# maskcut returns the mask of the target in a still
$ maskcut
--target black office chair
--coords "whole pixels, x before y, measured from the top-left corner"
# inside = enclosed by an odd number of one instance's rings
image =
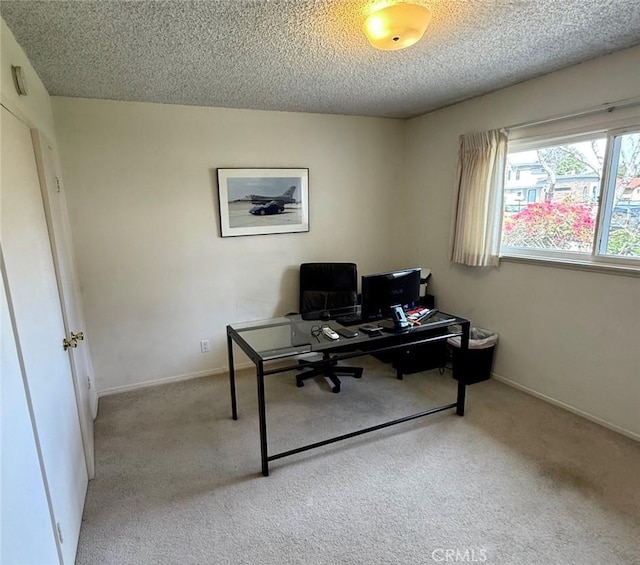
[[[319,318],[324,318],[326,313],[332,309],[348,307],[357,305],[357,266],[353,263],[305,263],[300,265],[299,310],[301,314],[314,312],[319,314]],[[336,393],[340,392],[340,381],[337,375],[358,378],[362,378],[363,368],[342,365],[338,365],[336,361],[319,368],[305,370],[301,365],[301,372],[296,377],[296,383],[298,387],[304,386],[304,380],[317,376],[325,376],[332,382],[332,392]],[[323,353],[325,361],[331,359],[330,353]],[[306,360],[302,359],[299,364],[304,365]]]

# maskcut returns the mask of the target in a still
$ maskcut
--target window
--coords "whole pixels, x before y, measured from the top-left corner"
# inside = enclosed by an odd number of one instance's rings
[[[516,174],[506,175],[504,187],[501,256],[523,256],[572,262],[619,263],[636,268],[640,267],[640,128],[575,134],[570,136],[540,139],[529,141],[520,140],[509,144],[507,170]]]

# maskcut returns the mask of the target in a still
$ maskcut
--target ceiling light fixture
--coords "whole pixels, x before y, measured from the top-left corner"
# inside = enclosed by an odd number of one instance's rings
[[[431,20],[431,11],[425,7],[413,4],[399,3],[378,10],[369,15],[363,24],[364,32],[370,42],[375,48],[383,50],[396,50],[408,47],[417,42],[423,35]]]

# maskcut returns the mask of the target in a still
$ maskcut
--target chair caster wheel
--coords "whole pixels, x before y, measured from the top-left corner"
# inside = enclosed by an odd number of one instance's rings
[[[335,393],[339,393],[340,391],[340,386],[333,386],[331,389],[332,392]]]
[[[296,385],[299,389],[300,388],[304,386],[304,383],[301,381],[296,381]]]

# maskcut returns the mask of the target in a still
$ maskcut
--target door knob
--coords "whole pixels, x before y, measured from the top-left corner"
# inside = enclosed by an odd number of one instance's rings
[[[74,348],[77,347],[77,341],[74,337],[70,340],[69,340],[65,338],[63,340],[63,348],[65,351],[70,348]]]
[[[79,341],[83,341],[84,339],[84,335],[82,331],[75,334],[72,331],[71,334],[71,339],[74,340]]]

